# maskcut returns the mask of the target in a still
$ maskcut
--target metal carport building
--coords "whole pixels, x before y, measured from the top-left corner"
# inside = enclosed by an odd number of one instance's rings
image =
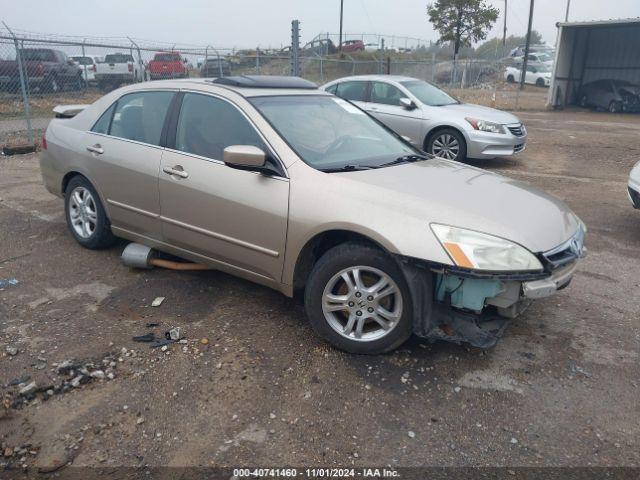
[[[557,23],[558,33],[553,74],[549,91],[548,104],[559,109],[577,103],[579,90],[583,84],[602,79],[625,80],[640,84],[640,18],[567,23]]]

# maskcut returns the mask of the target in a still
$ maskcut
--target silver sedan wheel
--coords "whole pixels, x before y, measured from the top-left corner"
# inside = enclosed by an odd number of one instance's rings
[[[356,266],[347,268],[339,272],[330,279],[323,292],[322,307],[324,316],[329,325],[342,336],[351,340],[367,342],[381,339],[387,335],[398,325],[402,315],[402,295],[398,286],[390,276],[378,269],[366,266]]]
[[[97,226],[97,210],[95,201],[90,191],[83,187],[77,187],[70,193],[69,206],[69,214],[71,225],[78,236],[86,240],[93,235]]]
[[[460,150],[460,146],[458,141],[452,134],[445,133],[435,138],[432,144],[432,154],[438,157],[454,160],[458,155]]]

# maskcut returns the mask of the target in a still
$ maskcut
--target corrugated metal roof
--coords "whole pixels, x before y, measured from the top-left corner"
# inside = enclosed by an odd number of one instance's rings
[[[633,24],[640,23],[640,17],[634,17],[636,18],[616,19],[602,20],[598,20],[579,22],[558,22],[556,25],[559,27],[578,27],[601,26],[612,26]]]

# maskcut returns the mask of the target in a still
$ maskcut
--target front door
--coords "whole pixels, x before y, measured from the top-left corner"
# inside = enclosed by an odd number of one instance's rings
[[[175,133],[162,157],[159,186],[160,194],[162,228],[164,241],[174,246],[206,257],[229,267],[280,282],[283,263],[287,227],[289,180],[279,176],[270,176],[229,167],[222,162],[224,148],[233,145],[252,145],[263,149],[270,157],[268,161],[277,162],[256,129],[238,108],[225,100],[215,96],[193,93],[184,93]]]
[[[370,100],[365,109],[375,117],[397,133],[408,138],[413,145],[421,149],[423,148],[424,131],[423,112],[419,107],[412,110],[407,109],[400,104],[400,99],[407,96],[402,91],[395,86],[385,82],[371,82]]]
[[[161,231],[159,218],[160,210],[158,179],[162,150],[159,146],[164,122],[172,99],[176,92],[164,91],[154,91],[126,94],[107,110],[85,137],[85,153],[92,177],[96,179],[97,186],[106,204],[106,208],[113,227],[159,240]]]

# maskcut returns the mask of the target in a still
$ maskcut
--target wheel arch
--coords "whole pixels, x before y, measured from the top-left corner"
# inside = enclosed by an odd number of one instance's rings
[[[294,298],[302,298],[307,280],[316,262],[328,251],[332,248],[345,243],[358,243],[378,249],[386,253],[391,253],[391,250],[380,242],[365,234],[346,229],[336,228],[317,233],[307,241],[298,253],[293,272],[292,282]]]

